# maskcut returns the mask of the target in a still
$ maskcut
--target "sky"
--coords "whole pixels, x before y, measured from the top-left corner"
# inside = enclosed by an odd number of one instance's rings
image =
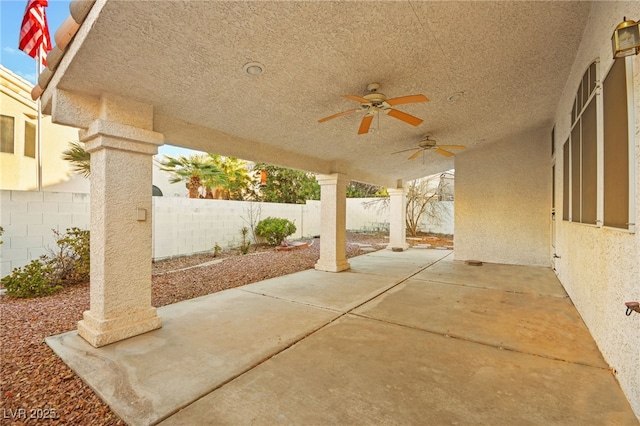
[[[35,85],[36,79],[37,61],[18,49],[20,28],[28,0],[0,0],[0,39],[1,43],[0,58],[0,64]],[[52,44],[55,45],[54,36],[55,32],[70,14],[69,9],[70,0],[50,0],[45,10]],[[183,155],[187,156],[198,152],[168,145],[163,145],[159,150],[160,155],[166,154],[172,156]]]
[[[0,36],[1,40],[0,63],[5,67],[34,84],[36,80],[36,60],[26,54],[18,49],[19,37],[20,29],[26,6],[28,0],[0,0]],[[53,38],[56,30],[70,14],[69,9],[70,0],[49,0],[49,5],[46,9],[46,13],[52,42],[55,45]]]

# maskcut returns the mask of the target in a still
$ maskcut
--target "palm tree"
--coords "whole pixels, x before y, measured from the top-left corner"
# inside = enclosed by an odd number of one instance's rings
[[[216,154],[208,154],[210,161],[224,173],[227,181],[221,182],[211,182],[210,188],[212,188],[211,194],[211,198],[230,200],[242,200],[244,193],[250,187],[252,180],[248,173],[246,161],[231,157],[227,157]]]
[[[212,162],[204,155],[192,155],[188,157],[180,156],[176,158],[165,155],[163,160],[159,161],[160,170],[168,172],[172,174],[171,183],[185,182],[189,192],[189,198],[200,198],[199,188],[204,187],[209,193],[208,188],[218,185],[224,185],[227,181],[226,177],[221,169]]]
[[[73,141],[68,144],[70,144],[70,148],[64,151],[62,156],[63,160],[68,161],[72,164],[72,170],[86,178],[90,178],[90,153],[88,153],[80,142]]]

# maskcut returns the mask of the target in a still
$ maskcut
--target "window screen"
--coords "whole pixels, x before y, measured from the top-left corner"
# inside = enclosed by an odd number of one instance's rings
[[[581,186],[581,163],[580,165],[581,157],[581,149],[580,151],[581,143],[581,130],[580,119],[571,132],[571,203],[572,207],[571,212],[571,220],[575,222],[580,221],[581,214],[580,212],[581,204],[580,200]]]
[[[604,153],[604,226],[629,229],[629,151],[628,118],[626,72],[625,59],[616,60],[603,84]]]
[[[570,220],[570,139],[567,139],[563,146],[563,220]]]

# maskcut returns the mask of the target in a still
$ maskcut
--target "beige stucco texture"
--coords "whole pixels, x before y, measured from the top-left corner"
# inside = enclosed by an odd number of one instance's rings
[[[592,4],[587,27],[583,33],[583,38],[557,109],[555,120],[556,144],[555,148],[557,225],[555,244],[555,268],[562,283],[596,341],[606,361],[611,367],[636,414],[640,418],[640,314],[625,316],[625,302],[640,300],[640,236],[636,229],[640,212],[640,90],[640,56],[619,60],[627,62],[627,67],[631,70],[630,89],[627,95],[632,107],[629,136],[630,140],[631,200],[631,222],[635,222],[636,231],[608,228],[598,225],[588,225],[563,220],[563,156],[568,154],[562,149],[571,132],[570,113],[576,92],[585,71],[594,60],[598,63],[598,80],[603,82],[613,63],[610,40],[613,28],[626,16],[637,20],[640,16],[640,2],[596,2]],[[602,192],[599,192],[598,219],[602,220]],[[602,164],[599,164],[598,178],[603,180]],[[603,121],[600,117],[597,122],[600,131],[603,127]]]
[[[545,131],[531,131],[500,140],[481,149],[462,153],[456,156],[455,215],[455,257],[459,260],[479,260],[495,263],[541,266],[549,266],[551,187],[550,167],[549,162],[551,146],[549,133]]]
[[[152,157],[163,140],[162,136],[149,130],[152,126],[152,108],[105,94],[101,99],[99,116],[81,135],[91,156],[91,193],[103,195],[91,197],[91,284],[90,307],[78,325],[79,334],[95,346],[101,346],[160,327],[162,322],[151,305],[152,200],[145,182],[152,182]]]

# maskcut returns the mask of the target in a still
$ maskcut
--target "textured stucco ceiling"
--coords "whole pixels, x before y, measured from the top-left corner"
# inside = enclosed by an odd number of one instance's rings
[[[65,90],[96,95],[109,92],[154,105],[156,130],[165,134],[167,143],[323,173],[344,172],[356,179],[390,186],[398,179],[409,179],[452,168],[454,160],[429,152],[413,161],[406,160],[410,153],[390,154],[416,145],[425,133],[431,133],[440,144],[462,144],[471,149],[536,128],[551,129],[553,117],[589,13],[591,3],[555,1],[447,2],[398,1],[394,2],[246,2],[110,1],[98,0],[73,43],[73,56],[56,71],[55,85]],[[397,106],[401,110],[425,120],[416,128],[386,115],[373,122],[374,134],[356,135],[362,114],[354,114],[318,124],[320,118],[358,106],[357,102],[340,97],[344,94],[364,95],[370,82],[380,82],[382,92],[391,98],[411,94],[424,93],[431,102]],[[254,60],[265,64],[265,73],[255,78],[242,73],[243,64]],[[446,98],[454,92],[465,92],[461,99],[450,103]]]

